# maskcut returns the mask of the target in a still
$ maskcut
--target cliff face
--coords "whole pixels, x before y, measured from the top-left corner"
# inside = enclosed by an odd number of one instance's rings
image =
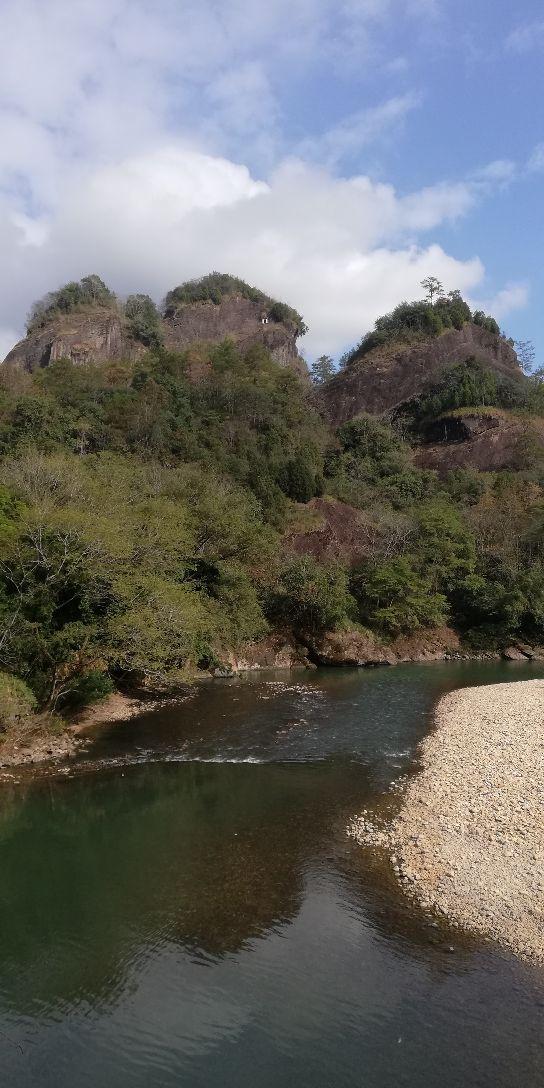
[[[529,459],[533,459],[536,452],[544,452],[544,424],[542,420],[522,420],[506,413],[499,413],[495,415],[481,414],[475,409],[473,413],[460,417],[447,416],[435,422],[430,436],[430,441],[415,450],[414,460],[418,467],[435,470],[442,476],[455,468],[470,468],[485,472],[495,472],[507,469],[523,469]]]
[[[243,351],[257,344],[263,344],[278,364],[292,369],[304,378],[308,373],[306,365],[296,348],[297,332],[292,326],[271,320],[262,304],[242,297],[230,296],[217,303],[208,301],[191,303],[180,306],[173,315],[161,321],[165,346],[170,350],[179,351],[196,342],[219,342],[227,338],[233,339]]]
[[[244,298],[228,297],[218,304],[207,302],[190,303],[179,307],[172,317],[160,319],[160,331],[166,349],[179,352],[196,342],[215,343],[231,337],[243,351],[256,344],[263,344],[279,365],[292,369],[302,378],[308,378],[307,366],[296,348],[297,332],[291,325],[269,320],[261,305]],[[120,359],[134,360],[146,352],[145,346],[131,336],[123,315],[118,311],[103,307],[94,307],[55,318],[42,328],[24,338],[11,350],[4,361],[6,365],[30,371],[46,366],[60,358],[69,358],[75,363],[89,363]]]
[[[133,360],[145,349],[127,335],[121,316],[110,309],[97,307],[85,312],[77,312],[54,319],[45,326],[21,340],[7,355],[4,364],[29,371],[44,367],[61,358],[69,358],[75,363],[91,363],[124,358]]]
[[[375,349],[362,357],[356,357],[318,392],[322,409],[333,425],[337,426],[362,413],[381,415],[392,411],[411,398],[418,395],[449,369],[473,356],[484,365],[514,378],[520,378],[522,373],[514,350],[506,340],[475,324],[466,323],[461,330],[451,329],[432,339],[428,339],[407,347],[391,346]]]

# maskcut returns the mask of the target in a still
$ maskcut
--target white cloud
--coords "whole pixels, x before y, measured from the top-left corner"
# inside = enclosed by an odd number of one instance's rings
[[[368,76],[388,69],[387,32],[394,24],[397,33],[415,18],[426,31],[440,11],[435,0],[273,0],[260,5],[249,0],[3,0],[0,46],[0,243],[3,259],[0,287],[0,341],[5,347],[35,297],[67,280],[96,270],[121,294],[140,289],[160,298],[170,286],[215,268],[240,275],[301,309],[310,325],[309,351],[334,351],[359,337],[379,313],[419,291],[419,280],[435,273],[448,287],[475,288],[484,274],[478,259],[456,260],[426,238],[426,233],[467,213],[483,192],[506,179],[507,165],[493,163],[484,177],[435,185],[401,197],[392,186],[364,176],[336,177],[333,170],[403,121],[419,100],[411,91],[362,107],[321,134],[315,132],[301,142],[299,125],[285,120],[286,86],[294,101],[305,73],[323,81],[350,68]]]
[[[147,154],[97,169],[70,194],[50,225],[48,236],[33,237],[12,222],[10,289],[7,307],[0,302],[0,321],[9,322],[14,308],[20,321],[32,298],[62,281],[96,270],[120,293],[143,289],[159,298],[173,285],[215,268],[235,273],[301,309],[309,324],[308,351],[333,351],[358,338],[378,315],[404,297],[418,295],[420,279],[432,272],[449,287],[469,288],[479,284],[484,270],[478,260],[457,261],[433,244],[422,248],[412,244],[414,235],[467,208],[465,190],[441,186],[402,198],[390,187],[363,177],[337,179],[326,170],[295,161],[284,164],[267,183],[254,181],[246,167],[178,144],[154,149]]]
[[[544,172],[544,143],[539,143],[533,150],[527,164],[527,169],[529,173],[539,173]]]
[[[399,124],[421,101],[420,96],[410,92],[404,95],[394,97],[379,105],[363,109],[345,118],[339,123],[318,137],[306,139],[299,145],[298,153],[302,158],[315,160],[330,166],[335,166],[345,158],[355,155],[370,143],[381,137]]]
[[[544,20],[537,20],[521,24],[510,33],[506,40],[506,46],[508,50],[518,53],[526,53],[531,51],[536,48],[540,48],[544,43]]]
[[[474,307],[491,314],[497,321],[501,321],[512,312],[526,307],[529,301],[529,284],[522,282],[514,282],[508,284],[492,297],[486,300],[474,301]]]
[[[472,176],[475,182],[491,183],[496,184],[506,184],[513,180],[517,173],[517,164],[511,160],[505,159],[498,159],[489,163],[475,171]]]

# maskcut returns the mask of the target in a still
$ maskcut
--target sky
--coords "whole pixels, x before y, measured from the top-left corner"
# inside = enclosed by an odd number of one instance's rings
[[[544,11],[541,0],[321,0],[13,0],[1,0],[0,57],[0,359],[23,333],[31,302],[67,281],[97,272],[121,297],[133,291],[147,292],[158,301],[175,285],[213,270],[233,273],[299,309],[310,329],[301,347],[309,359],[325,352],[336,358],[360,339],[378,315],[421,295],[420,280],[431,274],[495,316],[509,336],[534,342],[537,363],[544,364]]]

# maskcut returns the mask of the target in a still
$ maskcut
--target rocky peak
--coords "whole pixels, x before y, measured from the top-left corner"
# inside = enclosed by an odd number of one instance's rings
[[[172,351],[182,351],[195,343],[216,343],[230,337],[243,350],[262,343],[278,364],[293,370],[301,377],[307,379],[307,367],[297,348],[297,339],[304,330],[302,320],[295,311],[232,277],[213,274],[200,281],[193,281],[168,293],[162,315],[148,298],[148,305],[155,311],[153,333],[155,341]],[[102,300],[81,303],[77,291],[81,285],[71,284],[49,296],[35,308],[27,336],[11,350],[4,361],[5,365],[28,371],[47,366],[59,358],[67,358],[76,363],[95,363],[119,359],[134,360],[148,351],[146,338],[139,335],[124,308],[112,295],[105,306]],[[71,308],[66,310],[55,306],[58,298],[65,306],[67,296]],[[87,277],[80,283],[86,285],[95,279],[101,284],[97,277]],[[76,301],[72,302],[71,288]]]
[[[411,344],[399,342],[376,347],[363,354],[355,353],[347,365],[319,390],[319,400],[324,412],[335,427],[363,413],[381,415],[393,412],[406,402],[419,395],[450,369],[472,356],[484,366],[515,379],[522,379],[522,374],[515,351],[507,339],[473,322],[466,322],[460,329],[451,328],[434,337],[428,337]]]

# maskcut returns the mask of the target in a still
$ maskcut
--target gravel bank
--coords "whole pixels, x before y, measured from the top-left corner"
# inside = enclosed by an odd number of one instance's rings
[[[436,728],[421,746],[422,771],[408,782],[400,811],[388,829],[377,828],[370,814],[364,812],[347,830],[359,841],[386,849],[405,891],[423,907],[447,917],[452,923],[503,943],[525,958],[544,962],[544,680],[535,680],[455,691],[443,697],[436,710]]]

